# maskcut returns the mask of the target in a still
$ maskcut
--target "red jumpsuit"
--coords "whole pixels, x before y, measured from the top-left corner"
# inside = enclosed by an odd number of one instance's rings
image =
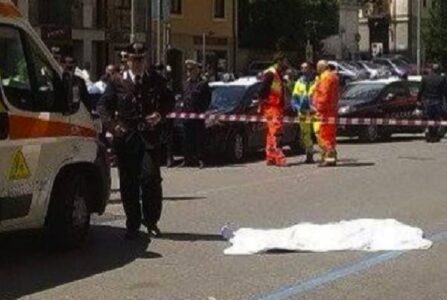
[[[313,103],[317,112],[317,117],[322,120],[328,120],[328,118],[336,118],[338,113],[338,103],[340,95],[339,84],[339,79],[337,75],[330,71],[325,71],[317,82],[313,98]],[[315,130],[317,135],[318,143],[322,151],[322,159],[326,162],[335,162],[337,157],[336,148],[336,142],[337,124],[328,124],[317,122]]]
[[[261,108],[263,116],[267,118],[266,150],[266,160],[268,165],[273,165],[282,166],[286,165],[286,158],[280,146],[280,140],[283,134],[283,124],[282,119],[284,115],[284,86],[282,76],[275,65],[264,72],[264,85],[260,95],[263,100],[262,106]]]

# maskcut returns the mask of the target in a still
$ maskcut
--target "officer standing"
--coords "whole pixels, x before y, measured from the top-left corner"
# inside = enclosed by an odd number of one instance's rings
[[[208,82],[204,79],[202,77],[201,71],[197,62],[193,60],[188,60],[185,62],[187,73],[187,79],[184,86],[183,98],[184,108],[184,112],[193,113],[205,113],[209,106],[211,101],[211,91]],[[184,124],[185,129],[184,160],[183,164],[179,167],[189,167],[198,165],[200,169],[204,167],[204,163],[205,125],[203,120],[186,120]]]
[[[126,239],[136,239],[139,235],[139,229],[142,224],[147,227],[149,234],[157,237],[161,235],[157,225],[161,215],[162,207],[162,180],[160,170],[160,128],[169,109],[163,99],[171,95],[163,79],[155,72],[147,70],[144,62],[145,52],[144,44],[134,43],[128,48],[128,70],[124,72],[122,76],[116,76],[107,87],[106,92],[100,100],[98,106],[98,111],[105,126],[114,136],[114,150],[117,156],[120,179],[120,190],[123,204],[127,219],[126,224],[127,228]]]
[[[426,117],[431,120],[441,120],[443,115],[443,102],[447,94],[447,83],[445,77],[441,75],[440,66],[434,63],[431,74],[423,77],[421,87],[418,96],[418,101],[419,105],[423,106]],[[432,127],[427,128],[426,137],[426,141],[429,143],[435,143],[440,142],[441,138],[439,127]]]

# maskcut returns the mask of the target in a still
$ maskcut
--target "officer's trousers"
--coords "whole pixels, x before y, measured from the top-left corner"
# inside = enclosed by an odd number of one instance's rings
[[[271,107],[265,107],[263,110],[263,114],[267,119],[266,126],[267,124],[266,143],[266,158],[267,164],[271,165],[275,165],[282,166],[286,164],[286,159],[281,147],[281,139],[283,135],[283,123],[281,119],[283,118],[283,110],[279,108],[273,106]]]
[[[143,221],[146,226],[150,226],[158,223],[162,210],[162,181],[160,169],[160,151],[158,146],[150,150],[140,133],[135,132],[120,141],[117,151],[120,180],[120,190],[123,204],[127,219],[126,225],[128,230],[135,231],[139,229]]]
[[[442,120],[443,112],[442,102],[440,100],[439,102],[429,103],[425,105],[425,114],[428,119],[438,121]],[[429,126],[427,130],[426,139],[430,142],[436,142],[440,141],[441,138],[440,133],[440,128],[438,127],[433,126]]]
[[[197,162],[197,160],[204,160],[204,146],[206,142],[205,140],[206,136],[205,125],[203,120],[188,120],[184,122],[185,135],[184,146],[184,150],[185,162],[188,164],[193,164]]]

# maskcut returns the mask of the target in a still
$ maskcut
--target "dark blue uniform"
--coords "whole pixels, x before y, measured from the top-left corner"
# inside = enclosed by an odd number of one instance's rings
[[[145,72],[142,77],[136,76],[133,82],[128,70],[123,76],[115,76],[110,83],[98,104],[98,111],[106,127],[112,132],[118,124],[127,131],[123,136],[114,138],[114,150],[117,156],[120,179],[120,189],[127,220],[127,229],[131,232],[137,232],[143,222],[149,228],[157,224],[160,218],[162,209],[162,180],[160,170],[160,129],[166,120],[165,116],[172,108],[173,96],[162,77],[154,72]],[[146,122],[144,118],[156,112],[162,116],[162,122],[155,127],[151,127]]]
[[[184,151],[185,161],[185,165],[194,165],[197,161],[201,161],[204,159],[205,127],[203,120],[188,120],[184,122],[185,132]],[[211,91],[207,81],[200,78],[196,80],[187,80],[184,85],[183,100],[184,105],[183,110],[184,112],[195,113],[203,113],[207,111],[211,101]]]

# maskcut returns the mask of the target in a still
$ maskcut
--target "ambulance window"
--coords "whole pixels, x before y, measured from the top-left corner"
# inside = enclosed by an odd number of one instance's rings
[[[10,103],[20,109],[31,110],[33,106],[33,100],[30,82],[27,62],[22,44],[21,36],[18,30],[10,27],[0,27],[0,77],[4,92],[7,99]]]
[[[35,98],[34,109],[35,111],[44,112],[62,112],[62,101],[57,101],[58,98],[56,94],[57,86],[61,85],[58,73],[53,69],[45,56],[39,47],[31,38],[27,38],[26,41],[28,56],[30,59],[31,80]]]

